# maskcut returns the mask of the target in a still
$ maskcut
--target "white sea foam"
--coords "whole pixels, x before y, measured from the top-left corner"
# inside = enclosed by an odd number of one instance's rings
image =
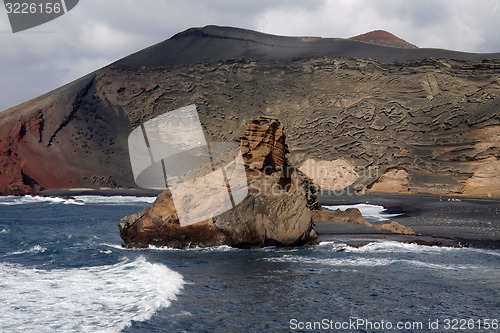
[[[359,257],[354,258],[350,257],[320,258],[286,255],[285,256],[276,258],[268,258],[264,260],[275,262],[283,262],[302,263],[315,264],[327,266],[332,266],[340,268],[351,268],[374,267],[387,266],[395,264],[403,264],[416,267],[442,271],[463,271],[472,272],[480,270],[483,272],[489,271],[486,267],[469,264],[456,264],[436,263],[424,261],[392,258],[381,258]]]
[[[375,241],[360,247],[354,247],[343,243],[332,241],[321,242],[318,248],[321,249],[330,249],[334,252],[365,253],[369,254],[374,253],[423,253],[434,254],[456,252],[457,253],[474,253],[499,257],[500,255],[500,250],[492,250],[473,248],[447,247],[441,246],[432,246],[420,245],[413,243],[407,243],[382,240],[384,241]]]
[[[163,265],[150,263],[141,257],[133,261],[126,260],[114,265],[67,269],[42,270],[8,264],[0,264],[0,332],[119,332],[133,321],[143,321],[149,319],[158,309],[169,306],[184,285],[182,276]]]
[[[500,257],[500,250],[496,249],[497,250],[480,249],[476,248],[468,248],[468,250],[473,252],[483,254],[483,255],[486,254],[486,255]]]
[[[15,251],[8,253],[10,255],[32,254],[41,253],[45,252],[48,249],[40,245],[36,245],[32,247],[28,249]]]
[[[399,262],[405,263],[417,267],[422,267],[430,269],[438,270],[459,271],[465,270],[468,271],[475,271],[480,270],[483,272],[485,271],[485,267],[475,265],[467,264],[453,264],[435,263],[427,262],[416,260],[399,260]]]
[[[1,226],[0,229],[0,234],[6,234],[10,232],[10,230],[6,227]]]
[[[81,205],[85,204],[74,199],[65,199],[57,197],[52,197],[34,196],[28,195],[26,196],[9,196],[0,198],[0,205],[19,205],[39,203],[62,204],[67,204]]]
[[[238,250],[234,248],[226,245],[207,247],[197,247],[181,249],[174,248],[168,247],[162,247],[151,245],[149,245],[147,249],[147,250],[156,251],[194,251],[215,252],[222,252],[233,251]]]
[[[386,266],[391,264],[395,262],[395,260],[388,259],[382,258],[347,258],[343,257],[335,258],[326,258],[320,259],[312,257],[299,256],[291,255],[285,255],[281,257],[270,258],[266,258],[265,260],[275,262],[283,262],[302,263],[317,264],[340,267],[365,267],[382,266]]]
[[[101,245],[112,248],[119,250],[127,250],[124,248],[119,244],[106,243],[102,243]]]
[[[151,204],[155,201],[156,197],[147,197],[125,196],[74,196],[75,199],[82,202],[86,204],[116,204],[139,203],[147,203]]]
[[[111,205],[133,203],[142,203],[151,204],[157,198],[153,197],[118,196],[75,196],[72,198],[68,198],[35,196],[12,196],[0,197],[0,205],[18,205],[38,203],[61,204],[79,205],[92,204],[109,204]]]
[[[209,247],[199,247],[179,249],[178,248],[164,247],[150,245],[146,248],[133,248],[129,249],[125,248],[118,244],[103,243],[102,245],[116,249],[120,250],[131,251],[157,251],[162,252],[162,251],[166,252],[179,251],[201,251],[210,252],[208,251],[218,252],[237,251],[238,249],[225,245]]]
[[[324,206],[331,210],[335,210],[339,209],[343,211],[347,210],[349,208],[355,208],[359,209],[361,213],[365,218],[370,219],[376,221],[385,221],[389,220],[394,217],[402,215],[400,214],[391,214],[385,213],[386,209],[383,206],[367,204],[355,204],[351,205],[346,205]]]
[[[358,248],[349,246],[345,248],[345,252],[362,253],[439,253],[453,251],[459,251],[461,248],[430,246],[420,245],[413,243],[407,243],[391,241],[377,241],[368,244],[364,246]]]

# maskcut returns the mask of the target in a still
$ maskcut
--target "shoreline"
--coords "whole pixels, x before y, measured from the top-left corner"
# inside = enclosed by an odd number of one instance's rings
[[[334,202],[334,204],[349,204],[364,203],[367,201],[373,201],[370,203],[398,201],[404,202],[407,199],[432,199],[443,202],[462,202],[466,201],[491,202],[495,202],[500,203],[500,198],[472,197],[466,197],[461,195],[453,196],[449,195],[443,196],[432,194],[419,193],[413,194],[381,193],[361,194],[328,194],[328,191],[318,192],[318,199],[323,206],[325,202]],[[43,196],[58,196],[81,195],[89,195],[112,196],[118,195],[129,196],[157,196],[162,190],[135,188],[110,188],[104,187],[102,188],[58,188],[39,190],[36,195]]]
[[[89,188],[68,188],[66,189],[50,189],[42,190],[38,191],[37,195],[47,197],[66,197],[87,195],[102,196],[126,196],[149,197],[156,197],[162,190],[143,189],[137,188],[116,189],[112,188],[101,188],[97,189]]]
[[[457,197],[441,197],[436,195],[414,194],[402,194],[332,195],[318,194],[318,201],[323,206],[365,204],[379,205],[386,208],[385,213],[392,214],[402,214],[391,219],[414,230],[418,235],[410,236],[372,231],[361,229],[359,225],[348,223],[316,223],[315,229],[318,234],[318,241],[337,241],[347,243],[354,246],[361,246],[374,241],[390,240],[402,242],[441,246],[469,246],[474,247],[500,249],[500,200]],[[156,190],[129,188],[125,189],[103,188],[96,189],[90,188],[69,188],[67,189],[54,189],[42,190],[38,192],[39,196],[68,198],[82,195],[155,197],[162,191]]]
[[[419,195],[373,195],[361,195],[319,196],[319,201],[322,206],[361,204],[370,204],[383,206],[387,214],[401,214],[390,219],[416,231],[417,236],[406,236],[393,234],[389,235],[382,233],[368,233],[353,225],[340,227],[334,223],[321,227],[318,233],[322,241],[329,240],[350,239],[357,242],[356,238],[363,239],[368,234],[370,239],[395,239],[396,241],[430,243],[427,245],[456,246],[466,246],[484,248],[500,249],[500,201],[471,198],[460,198],[460,201],[448,201],[447,197]]]
[[[461,195],[453,196],[442,196],[434,194],[422,193],[401,194],[395,193],[348,194],[327,194],[328,191],[318,193],[318,199],[321,205],[328,205],[331,201],[333,205],[347,205],[368,202],[372,204],[381,204],[385,202],[404,202],[408,200],[418,199],[427,200],[435,200],[443,202],[489,202],[500,203],[500,198],[472,197],[465,197]],[[109,187],[95,188],[86,188],[77,187],[73,188],[57,188],[40,190],[35,194],[43,197],[52,196],[87,195],[113,196],[117,195],[130,196],[156,196],[163,190],[159,190],[136,188],[113,188]]]

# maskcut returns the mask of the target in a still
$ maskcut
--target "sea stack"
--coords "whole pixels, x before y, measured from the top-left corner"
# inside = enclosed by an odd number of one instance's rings
[[[309,178],[297,169],[288,165],[287,155],[288,151],[282,125],[277,119],[269,117],[258,117],[246,124],[246,131],[240,142],[240,148],[244,161],[248,184],[248,196],[234,208],[221,214],[183,227],[179,221],[170,190],[164,190],[158,197],[152,207],[126,217],[119,222],[120,234],[126,248],[154,246],[165,246],[177,248],[225,245],[243,248],[254,248],[273,245],[284,246],[302,245],[315,242],[316,234],[312,228],[313,211],[319,209],[315,194],[318,189]]]

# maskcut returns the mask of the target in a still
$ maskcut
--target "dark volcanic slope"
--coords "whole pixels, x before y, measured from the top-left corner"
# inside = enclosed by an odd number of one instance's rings
[[[359,174],[357,185],[368,186],[387,169],[391,172],[371,189],[382,191],[391,183],[393,174],[407,177],[405,185],[410,192],[457,193],[500,196],[500,115],[500,61],[492,59],[500,55],[470,54],[440,50],[391,48],[355,41],[335,39],[280,37],[231,28],[206,27],[187,30],[164,42],[132,55],[54,91],[0,113],[0,193],[22,193],[37,184],[46,188],[62,187],[133,186],[127,147],[127,137],[131,130],[142,122],[164,112],[193,103],[198,104],[200,117],[212,138],[218,140],[238,140],[248,119],[261,115],[278,117],[285,126],[293,162],[299,164],[310,158],[322,160],[346,159]],[[427,59],[429,55],[467,60]]]
[[[405,48],[416,49],[418,47],[386,31],[380,30],[376,30],[368,33],[363,34],[359,35],[349,38],[350,40],[354,40],[374,44],[392,47]]]
[[[243,58],[264,61],[287,61],[298,58],[328,56],[362,58],[372,58],[384,63],[399,62],[432,57],[462,60],[479,60],[491,58],[500,58],[500,53],[494,54],[476,54],[437,49],[410,49],[389,47],[346,39],[307,37],[286,37],[272,35],[241,29],[212,26],[201,28],[192,28],[176,35],[170,39],[131,55],[115,63],[114,66],[124,66],[137,68],[179,65],[190,65],[205,62]]]

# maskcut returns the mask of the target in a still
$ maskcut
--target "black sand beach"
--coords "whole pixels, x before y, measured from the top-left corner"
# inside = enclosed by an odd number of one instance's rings
[[[459,245],[488,248],[500,248],[500,201],[459,198],[461,199],[435,196],[407,195],[323,195],[318,198],[323,206],[365,203],[384,206],[389,214],[403,214],[392,219],[404,225],[411,228],[418,234],[423,236],[406,236],[392,235],[378,231],[369,231],[358,225],[337,225],[333,223],[321,223],[315,228],[319,235],[321,241],[330,240],[344,240],[350,243],[361,243],[375,239],[389,239],[399,241],[420,242],[424,243],[428,241],[432,244],[449,246],[454,244]]]

